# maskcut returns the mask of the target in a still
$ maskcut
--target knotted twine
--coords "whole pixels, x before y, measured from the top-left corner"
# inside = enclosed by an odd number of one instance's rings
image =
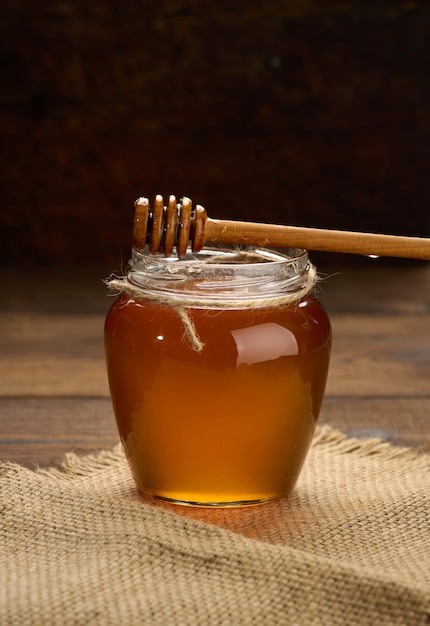
[[[170,307],[177,313],[183,324],[185,333],[193,349],[197,352],[202,352],[204,345],[197,332],[193,321],[188,311],[191,308],[214,308],[222,310],[235,309],[273,308],[287,306],[298,302],[311,292],[318,279],[316,267],[309,263],[303,284],[293,290],[282,293],[278,293],[262,298],[253,298],[239,299],[232,297],[226,297],[221,300],[205,295],[190,297],[187,293],[186,304],[178,300],[178,293],[172,294],[161,292],[135,285],[127,274],[121,277],[113,276],[105,281],[109,291],[115,295],[125,293],[138,300],[145,300],[153,303]]]

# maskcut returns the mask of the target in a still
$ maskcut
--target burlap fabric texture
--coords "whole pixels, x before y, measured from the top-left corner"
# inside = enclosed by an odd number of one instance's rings
[[[290,500],[237,510],[199,510],[151,503],[138,497],[120,448],[84,458],[68,455],[61,470],[32,471],[13,464],[0,464],[1,511],[0,526],[0,623],[6,625],[163,625],[239,625],[278,624],[323,626],[350,625],[428,625],[430,621],[430,457],[376,442],[351,440],[327,428],[319,429],[296,490]]]

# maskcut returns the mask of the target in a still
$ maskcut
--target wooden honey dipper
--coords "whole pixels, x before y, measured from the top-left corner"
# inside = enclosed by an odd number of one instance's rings
[[[150,208],[149,200],[143,197],[136,200],[133,234],[133,247],[140,251],[147,243],[152,254],[163,251],[166,256],[170,256],[175,246],[180,259],[184,256],[190,241],[193,253],[200,251],[206,243],[224,243],[284,248],[304,248],[310,250],[351,253],[377,257],[384,256],[430,260],[430,239],[426,238],[322,229],[216,219],[209,218],[204,208],[200,205],[192,206],[192,201],[185,196],[178,204],[175,196],[171,195],[165,207],[162,195],[156,195],[154,209]]]

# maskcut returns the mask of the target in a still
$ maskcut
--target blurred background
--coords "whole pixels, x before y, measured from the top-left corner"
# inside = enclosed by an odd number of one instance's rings
[[[187,195],[204,206],[212,217],[425,236],[429,234],[430,164],[430,5],[424,1],[267,0],[263,2],[170,0],[144,1],[85,0],[63,1],[5,0],[1,12],[1,188],[0,241],[2,266],[102,264],[115,270],[129,258],[134,200],[141,195]]]

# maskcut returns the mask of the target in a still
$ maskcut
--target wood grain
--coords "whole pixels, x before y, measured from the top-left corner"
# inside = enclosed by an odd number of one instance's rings
[[[58,465],[66,453],[88,454],[116,445],[119,440],[110,400],[106,398],[68,398],[15,397],[0,399],[0,460],[13,460],[28,467]],[[396,397],[338,397],[327,395],[324,401],[319,423],[328,424],[354,437],[377,437],[396,445],[413,447],[424,452],[430,452],[430,431],[429,427],[430,397],[423,398],[407,397],[400,399]]]
[[[321,424],[328,424],[352,437],[365,438],[376,437],[389,442],[393,445],[413,447],[424,452],[430,453],[430,396],[416,398],[412,396],[400,398],[395,396],[337,397],[327,395],[324,400],[319,422]]]
[[[430,239],[423,237],[410,237],[329,229],[296,227],[285,225],[225,220],[207,218],[202,237],[206,242],[216,242],[285,248],[302,248],[316,251],[335,252],[383,257],[394,257],[430,260]],[[153,252],[160,248],[156,246]]]
[[[22,276],[19,270],[0,273],[0,277],[7,286],[0,305],[0,459],[17,461],[29,467],[57,464],[67,451],[83,454],[114,445],[118,440],[107,384],[103,344],[103,322],[108,302],[103,290],[91,288],[100,271],[95,269],[90,272],[76,270],[68,276],[73,295],[58,299],[65,277],[64,272],[51,272],[48,282],[42,270],[34,271],[31,290],[22,290]],[[326,395],[320,420],[356,437],[378,436],[397,445],[409,445],[426,451],[430,447],[430,265],[408,268],[382,268],[378,265],[367,269],[332,267],[322,270],[327,277],[320,287],[320,296],[330,314],[333,328],[333,350]],[[45,285],[44,298],[33,299]]]
[[[60,316],[0,313],[1,334],[0,347],[3,357],[0,362],[0,394],[5,397],[12,396],[109,396],[105,367],[102,332],[104,320],[102,316]],[[427,315],[381,316],[365,315],[341,315],[331,314],[333,332],[333,350],[327,392],[331,395],[373,395],[377,394],[403,396],[428,394],[430,377],[430,344],[429,321]]]

